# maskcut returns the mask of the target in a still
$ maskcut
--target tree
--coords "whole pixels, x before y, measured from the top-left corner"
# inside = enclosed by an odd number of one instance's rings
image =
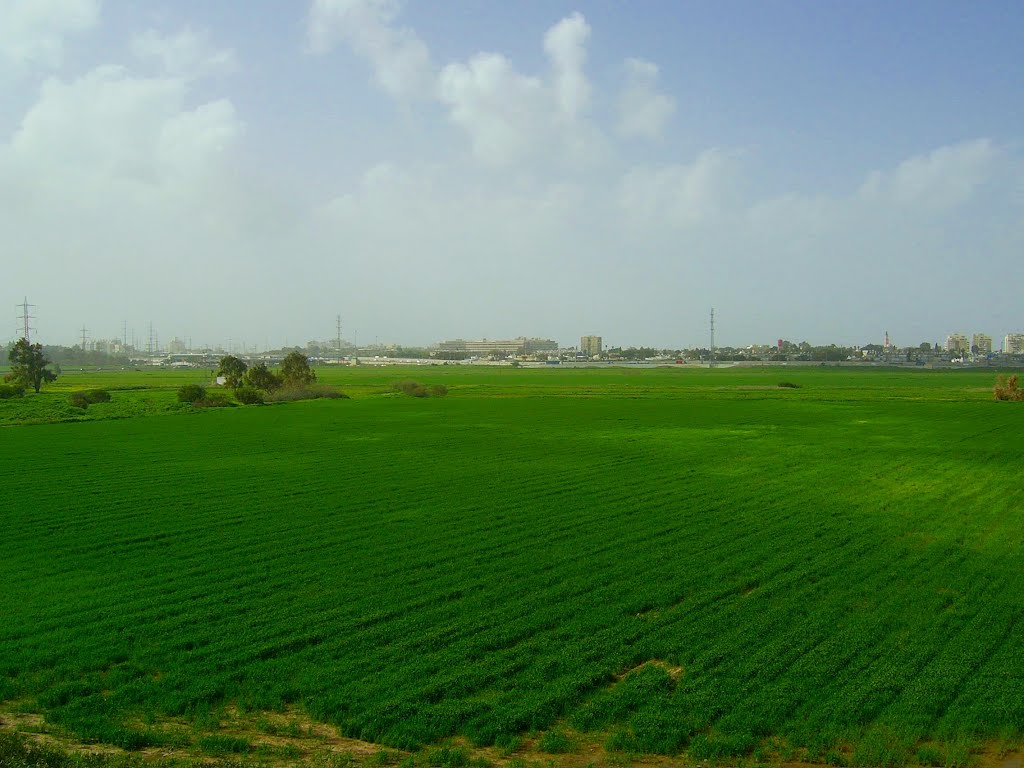
[[[284,358],[281,368],[281,376],[286,386],[306,386],[316,381],[316,374],[310,368],[308,358],[300,352],[294,350]]]
[[[272,392],[282,387],[282,378],[269,370],[264,363],[261,362],[254,365],[245,372],[244,380],[247,385],[268,392]]]
[[[227,355],[219,360],[219,367],[215,375],[219,377],[223,376],[228,386],[236,389],[241,383],[248,366],[243,360],[231,355]]]
[[[32,344],[25,338],[21,338],[11,349],[8,356],[11,366],[10,381],[32,387],[36,393],[40,391],[42,384],[56,380],[57,374],[46,368],[51,362],[44,356],[41,344]]]

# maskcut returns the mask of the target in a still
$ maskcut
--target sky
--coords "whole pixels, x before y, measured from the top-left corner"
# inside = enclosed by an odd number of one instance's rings
[[[937,342],[952,332],[1003,334],[1024,329],[1024,9],[1019,0],[832,3],[716,0],[620,2],[426,0],[0,0],[0,296],[9,306],[8,338],[17,338],[17,303],[31,302],[35,340],[56,344],[129,335],[189,339],[196,345],[278,346],[334,338],[339,314],[345,339],[422,346],[446,339],[539,336],[575,346],[583,334],[603,335],[606,346],[706,347],[712,307],[720,346],[799,341],[845,344]]]

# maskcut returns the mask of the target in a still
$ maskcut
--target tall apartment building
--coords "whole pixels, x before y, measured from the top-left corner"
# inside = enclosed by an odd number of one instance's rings
[[[953,353],[966,353],[970,351],[966,335],[961,333],[955,333],[947,336],[946,343],[946,351]]]
[[[984,355],[992,354],[992,338],[984,333],[976,333],[972,335],[971,349],[975,354]]]
[[[1020,354],[1024,353],[1024,333],[1009,333],[1005,335],[1003,342],[1003,354]]]
[[[581,337],[580,352],[587,357],[593,357],[601,354],[602,350],[602,337],[589,335]]]

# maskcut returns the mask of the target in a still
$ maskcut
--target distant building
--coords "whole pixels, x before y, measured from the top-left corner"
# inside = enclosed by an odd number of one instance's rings
[[[966,335],[961,333],[955,333],[947,336],[946,343],[946,351],[952,353],[966,353],[970,351]]]
[[[988,355],[992,353],[992,338],[986,334],[980,333],[975,333],[972,338],[971,347],[973,353],[981,355]]]
[[[602,351],[602,336],[597,336],[590,335],[581,337],[580,352],[587,357],[592,357],[600,355]]]
[[[538,352],[555,351],[560,347],[556,341],[547,339],[519,337],[511,340],[466,340],[460,339],[444,341],[438,345],[439,351],[477,356],[485,356],[495,353],[514,355],[534,354]]]
[[[1024,333],[1009,333],[1005,335],[1003,343],[1003,354],[1020,354],[1024,353]]]
[[[187,346],[185,342],[175,336],[168,345],[167,351],[171,354],[179,354],[187,351]]]

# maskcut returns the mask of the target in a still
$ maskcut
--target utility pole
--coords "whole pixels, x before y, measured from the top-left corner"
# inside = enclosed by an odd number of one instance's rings
[[[710,360],[709,367],[715,367],[715,313],[713,307],[710,314]]]
[[[336,315],[337,335],[336,341],[337,347],[337,353],[338,363],[340,363],[342,358],[341,348],[342,340],[342,332],[341,319],[340,315]]]
[[[22,337],[27,341],[31,342],[31,331],[37,330],[31,326],[31,321],[35,319],[35,316],[31,315],[31,309],[37,305],[32,305],[27,302],[26,296],[21,304],[16,305],[19,311],[17,318],[19,329]]]

